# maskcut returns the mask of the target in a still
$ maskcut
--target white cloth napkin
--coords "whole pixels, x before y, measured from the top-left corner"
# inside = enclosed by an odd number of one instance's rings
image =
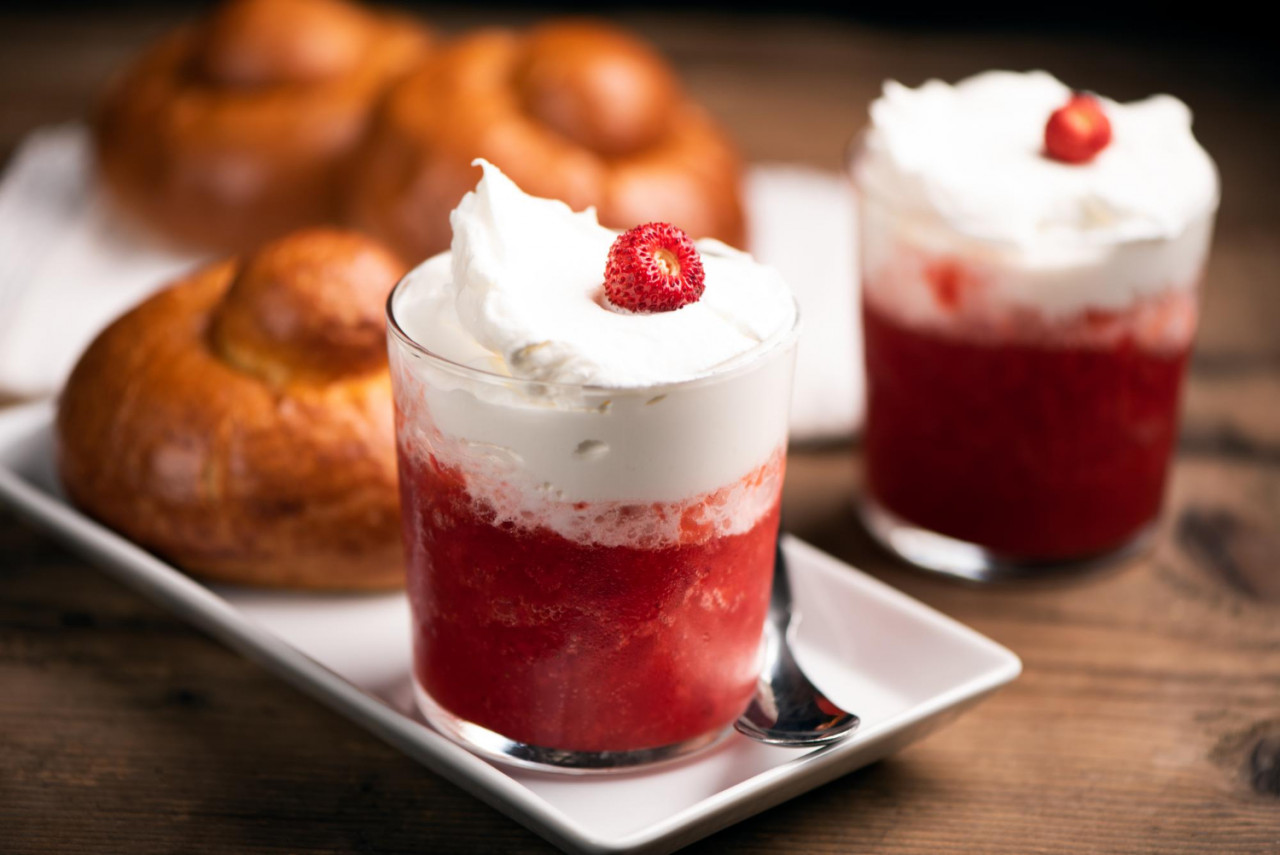
[[[176,275],[204,260],[200,256],[179,252],[117,218],[96,184],[87,131],[79,124],[35,130],[20,146],[0,182],[0,397],[33,397],[56,393],[85,346],[111,320]],[[855,313],[854,208],[845,180],[834,174],[791,166],[763,165],[752,167],[747,180],[747,204],[751,225],[750,242],[758,258],[777,267],[796,290],[803,316],[792,417],[793,439],[805,440],[839,437],[855,429],[861,417],[862,385]]]
[[[751,166],[746,179],[746,203],[750,224],[749,245],[756,258],[777,268],[792,286],[800,306],[802,326],[798,347],[791,416],[791,439],[804,441],[845,437],[862,425],[864,392],[860,319],[858,315],[855,204],[851,185],[842,175],[793,165],[768,164]]]
[[[199,257],[175,251],[117,218],[92,179],[93,168],[88,136],[82,125],[70,125],[36,130],[19,146],[0,184],[0,395],[32,397],[56,392],[84,348],[107,323],[175,275],[202,261]]]

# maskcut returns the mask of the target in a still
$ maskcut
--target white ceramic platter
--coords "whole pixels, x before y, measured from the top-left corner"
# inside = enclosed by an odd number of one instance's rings
[[[799,611],[798,655],[807,672],[834,701],[861,716],[863,724],[851,739],[820,749],[784,749],[761,745],[734,734],[712,750],[683,762],[646,771],[606,776],[557,776],[496,766],[461,749],[423,724],[411,708],[408,607],[402,595],[323,595],[257,591],[203,585],[79,513],[63,499],[54,474],[50,403],[0,411],[0,498],[118,578],[423,763],[432,770],[568,851],[588,853],[666,853],[903,748],[1019,675],[1019,658],[991,640],[792,537],[785,544]]]

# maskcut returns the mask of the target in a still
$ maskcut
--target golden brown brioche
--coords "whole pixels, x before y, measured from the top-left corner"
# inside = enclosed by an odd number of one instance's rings
[[[349,209],[352,223],[385,239],[407,259],[417,260],[448,248],[451,236],[448,213],[480,177],[471,160],[481,156],[496,164],[528,193],[567,201],[575,209],[596,205],[603,224],[624,229],[652,219],[671,222],[696,237],[711,236],[741,246],[744,229],[740,192],[741,163],[733,147],[711,119],[685,96],[667,64],[641,41],[603,24],[561,20],[521,33],[498,30],[477,31],[438,52],[394,88],[384,102],[356,162]]]
[[[109,526],[197,575],[228,582],[321,589],[385,588],[401,584],[402,570],[392,406],[386,355],[384,300],[406,268],[376,241],[350,232],[314,228],[280,239],[246,259],[221,262],[182,279],[122,316],[98,336],[78,362],[62,395],[56,423],[61,481],[73,502]]]
[[[305,225],[339,221],[341,194],[351,154],[365,132],[371,112],[387,87],[426,54],[429,38],[420,26],[398,17],[373,12],[340,0],[228,0],[201,23],[179,29],[144,53],[107,92],[95,122],[97,156],[103,181],[121,204],[151,226],[182,243],[201,248],[238,251]]]

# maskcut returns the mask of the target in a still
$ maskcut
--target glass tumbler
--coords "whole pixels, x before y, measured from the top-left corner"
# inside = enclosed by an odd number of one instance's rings
[[[411,273],[388,298],[388,318],[417,696],[422,713],[439,731],[483,754],[517,764],[573,770],[610,769],[676,757],[716,741],[743,711],[754,690],[774,562],[796,331],[717,374],[657,387],[617,389],[521,380],[450,362],[407,334],[398,318],[413,301],[417,278]],[[447,253],[425,263],[448,269]]]
[[[866,488],[859,507],[866,528],[884,547],[917,566],[980,581],[1115,558],[1143,546],[1157,523],[1178,429],[1180,394],[1197,323],[1199,285],[1210,245],[1213,209],[1173,237],[1124,241],[1100,248],[1084,235],[1044,236],[1032,258],[1026,247],[985,240],[949,227],[941,218],[919,216],[873,186],[858,186],[861,237],[862,313],[868,397],[865,434]],[[850,163],[855,186],[859,184],[856,151]],[[1117,293],[1138,295],[1125,303],[1115,299]]]

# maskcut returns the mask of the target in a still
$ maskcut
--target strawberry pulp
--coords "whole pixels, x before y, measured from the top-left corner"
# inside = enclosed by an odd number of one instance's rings
[[[1109,337],[1104,343],[965,337],[903,323],[864,298],[863,307],[868,394],[865,442],[869,491],[882,506],[915,525],[1020,559],[1049,560],[1088,557],[1123,545],[1157,517],[1177,431],[1180,391],[1190,349],[1189,339],[1178,347],[1152,348],[1139,342],[1131,330]],[[1124,330],[1125,315],[1100,320]]]
[[[779,516],[778,499],[745,531],[721,535],[703,532],[659,547],[607,546],[570,540],[546,526],[523,526],[497,521],[493,509],[470,494],[464,474],[429,455],[416,455],[401,447],[400,474],[408,563],[408,590],[414,614],[415,677],[432,700],[457,717],[528,745],[583,752],[640,750],[677,744],[725,728],[743,711],[754,689],[763,624],[767,610]],[[635,514],[667,512],[664,506],[636,505]],[[706,502],[724,502],[723,490],[704,497]],[[768,465],[782,467],[781,455]]]

